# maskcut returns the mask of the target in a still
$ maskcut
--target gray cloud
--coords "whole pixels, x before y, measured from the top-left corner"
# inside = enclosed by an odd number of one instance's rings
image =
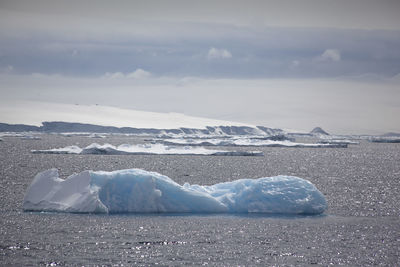
[[[2,0],[0,5],[0,90],[3,102],[19,99],[41,101],[108,105],[164,112],[176,112],[278,127],[309,129],[317,125],[342,132],[378,132],[382,129],[397,131],[399,108],[398,79],[386,80],[400,73],[400,2],[391,0],[375,1],[371,0],[237,1],[188,1],[184,0],[162,1],[52,1],[48,0],[28,1]]]
[[[9,66],[14,66],[13,72],[26,74],[38,72],[42,73],[81,76],[98,76],[108,72],[128,73],[138,68],[142,68],[157,76],[181,76],[260,78],[273,77],[326,77],[359,76],[367,73],[385,76],[392,76],[400,72],[400,32],[392,31],[341,30],[325,29],[273,28],[258,30],[221,25],[196,24],[194,29],[198,29],[203,35],[197,36],[181,34],[173,41],[162,36],[154,37],[135,35],[118,35],[113,38],[108,37],[103,40],[83,39],[71,39],[67,36],[48,36],[39,31],[34,37],[20,38],[3,37],[0,41],[0,68],[5,69]],[[214,37],[215,32],[223,32],[218,39]],[[330,61],[336,64],[323,64]],[[227,60],[209,60],[218,58]]]
[[[308,0],[299,2],[275,1],[200,1],[119,1],[115,4],[108,1],[34,1],[6,1],[0,3],[0,70],[6,70],[7,66],[13,66],[13,72],[23,74],[35,73],[58,74],[77,76],[98,76],[107,73],[128,73],[138,68],[143,68],[157,76],[186,76],[246,78],[289,77],[295,78],[357,76],[368,74],[392,76],[400,72],[400,27],[397,12],[399,4],[393,1],[350,1]],[[341,20],[336,19],[340,11]],[[337,64],[323,64],[330,61]],[[226,59],[230,60],[213,60],[209,59]]]
[[[247,1],[231,0],[214,1],[210,0],[196,1],[178,0],[162,1],[158,0],[138,1],[121,0],[112,2],[105,0],[78,0],[65,1],[43,0],[30,1],[12,0],[2,0],[0,8],[5,10],[23,15],[29,22],[33,22],[41,27],[68,27],[66,22],[79,22],[82,28],[107,28],[107,23],[99,23],[99,17],[104,22],[114,21],[123,25],[143,20],[149,21],[210,23],[227,24],[240,26],[281,27],[317,27],[363,29],[400,29],[400,23],[398,15],[400,10],[400,3],[396,0],[304,0],[300,1],[286,0],[251,0]],[[129,31],[129,27],[113,28],[118,31]],[[46,24],[46,20],[54,18],[51,24]],[[39,21],[35,20],[34,16],[41,17]],[[74,23],[70,24],[74,28]]]

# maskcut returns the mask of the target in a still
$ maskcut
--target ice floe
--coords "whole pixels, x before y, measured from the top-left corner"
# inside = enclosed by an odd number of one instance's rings
[[[321,214],[326,210],[327,206],[326,200],[322,193],[309,181],[294,176],[279,176],[254,179],[244,179],[207,186],[185,184],[181,186],[168,177],[154,172],[150,172],[139,169],[120,170],[111,172],[99,171],[86,171],[72,175],[64,180],[59,177],[57,169],[50,169],[36,175],[26,192],[23,202],[23,211],[50,211],[84,213],[159,213],[164,212],[187,213],[258,213],[281,214]]]
[[[0,137],[16,137],[25,140],[41,140],[41,137],[37,135],[41,135],[38,133],[32,134],[28,132],[1,132],[0,135]]]
[[[41,140],[41,137],[32,135],[24,135],[26,136],[21,136],[20,139],[27,140]]]
[[[200,139],[194,139],[179,138],[175,139],[154,139],[153,142],[158,143],[162,143],[168,145],[198,146],[248,146],[271,147],[293,147],[300,148],[298,147],[317,148],[346,148],[348,144],[338,143],[330,143],[326,144],[318,143],[300,143],[294,142],[287,140],[280,141],[272,140],[267,140],[260,138],[243,138],[221,139],[206,139],[208,140]]]
[[[324,144],[337,144],[354,145],[358,145],[359,143],[360,142],[351,140],[345,139],[322,139],[317,142]]]
[[[42,150],[32,150],[31,153],[54,154],[94,154],[117,155],[199,155],[222,156],[263,156],[263,152],[259,151],[234,151],[216,150],[212,150],[201,147],[194,147],[182,146],[178,147],[168,146],[161,144],[140,144],[136,145],[124,144],[117,146],[106,144],[102,145],[94,143],[84,148],[81,148],[77,146],[69,146],[62,148],[58,148]]]
[[[377,136],[367,139],[371,142],[378,143],[400,143],[400,137],[392,136]]]
[[[1,132],[0,135],[0,137],[21,137],[25,135],[23,133],[9,132]]]

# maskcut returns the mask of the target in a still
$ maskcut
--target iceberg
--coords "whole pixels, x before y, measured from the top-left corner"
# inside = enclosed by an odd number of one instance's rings
[[[32,153],[40,154],[91,154],[114,155],[198,155],[221,156],[264,156],[263,152],[259,151],[235,151],[215,150],[211,150],[200,147],[188,147],[190,146],[180,147],[166,146],[162,144],[142,144],[136,145],[124,144],[117,146],[115,146],[108,144],[101,145],[94,143],[84,148],[81,148],[77,146],[69,146],[62,148],[58,148],[43,150],[31,150]]]
[[[88,136],[90,138],[106,138],[108,134],[101,134],[97,133],[93,133]]]
[[[1,134],[0,132],[0,137],[23,137],[24,135],[23,133],[9,132],[2,132]]]
[[[318,141],[320,142],[318,143],[325,144],[338,144],[353,145],[357,145],[361,144],[357,141],[350,140],[346,139],[322,139]]]
[[[315,127],[310,133],[312,135],[316,135],[316,136],[320,135],[325,136],[331,135],[325,131],[320,127]]]
[[[343,143],[329,143],[325,144],[319,143],[300,143],[294,142],[287,140],[280,141],[257,138],[250,138],[216,139],[210,139],[206,140],[202,139],[195,139],[178,138],[174,139],[154,139],[153,142],[157,143],[161,143],[166,145],[201,146],[243,146],[272,147],[282,147],[305,148],[347,148],[347,144]]]
[[[400,143],[400,137],[392,136],[375,136],[370,138],[369,137],[369,141],[375,143]]]
[[[66,180],[59,178],[58,169],[50,169],[37,174],[28,188],[23,201],[23,211],[40,211],[86,213],[256,213],[279,214],[308,214],[313,215],[323,213],[327,207],[326,199],[320,191],[309,181],[293,176],[279,176],[254,179],[244,179],[207,186],[185,184],[181,186],[168,177],[155,172],[150,172],[139,169],[128,169],[109,172],[101,171],[85,171],[69,176]]]
[[[20,139],[27,140],[40,140],[42,139],[38,136],[29,135],[25,135],[25,136],[20,137]]]
[[[41,138],[39,136],[30,134],[29,132],[23,132],[19,133],[15,132],[1,132],[0,135],[0,137],[17,137],[21,139],[28,140],[40,140]],[[37,132],[36,134],[38,134]]]

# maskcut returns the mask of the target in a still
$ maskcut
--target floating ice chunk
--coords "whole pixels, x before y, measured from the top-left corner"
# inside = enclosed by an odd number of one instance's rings
[[[191,147],[187,146],[183,147],[182,146],[178,147],[166,146],[162,144],[142,144],[136,145],[124,144],[116,146],[109,144],[100,145],[96,143],[94,143],[82,149],[77,146],[68,146],[63,148],[59,148],[44,150],[32,150],[31,153],[54,154],[92,154],[115,155],[199,155],[222,156],[263,156],[263,152],[259,151],[233,151],[215,150],[211,150],[201,147]]]
[[[20,139],[27,140],[40,140],[42,139],[38,136],[30,135],[23,135],[25,136],[21,136]]]
[[[42,139],[40,137],[36,135],[32,135],[31,133],[27,132],[20,133],[12,132],[2,132],[1,134],[0,132],[0,137],[17,137],[21,139],[30,140],[38,140]]]
[[[31,150],[32,153],[39,154],[79,154],[83,151],[82,150],[80,147],[73,145],[74,146],[69,146],[62,148],[58,148],[43,150]]]
[[[14,132],[2,132],[1,134],[0,132],[0,137],[23,137],[24,135],[25,134]]]
[[[319,142],[319,143],[324,144],[336,144],[353,145],[358,145],[359,143],[360,142],[356,141],[345,139],[321,139]]]
[[[88,213],[132,213],[139,212],[143,213],[166,212],[217,213],[259,213],[282,214],[322,214],[327,207],[325,198],[319,190],[310,182],[300,178],[291,176],[281,176],[253,179],[244,179],[207,186],[185,184],[182,186],[176,183],[168,177],[154,172],[149,172],[139,169],[132,169],[109,172],[99,171],[86,171],[70,176],[65,180],[59,178],[57,169],[52,169],[37,174],[28,188],[23,201],[23,211],[50,211]]]
[[[400,137],[392,136],[376,136],[369,138],[370,143],[371,142],[378,143],[400,143]]]
[[[324,144],[341,144],[354,145],[358,145],[359,143],[358,141],[354,141],[361,138],[353,136],[337,135],[320,135],[319,137],[319,141],[317,142]]]
[[[337,143],[332,144],[310,143],[298,143],[287,140],[280,141],[272,140],[268,140],[253,138],[222,139],[210,139],[206,140],[200,139],[194,139],[176,138],[178,139],[156,140],[153,141],[158,142],[168,145],[203,146],[248,146],[271,147],[293,147],[300,148],[298,147],[319,148],[346,148],[348,144]]]
[[[91,133],[93,134],[88,135],[89,138],[106,138],[107,134]]]

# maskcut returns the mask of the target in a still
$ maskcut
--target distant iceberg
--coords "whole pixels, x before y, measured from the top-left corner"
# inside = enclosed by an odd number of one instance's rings
[[[325,131],[320,127],[316,127],[309,133],[312,135],[328,135],[330,134]]]
[[[235,151],[215,150],[211,150],[200,147],[180,147],[166,146],[162,144],[142,144],[136,145],[124,144],[116,146],[109,144],[100,145],[96,143],[94,143],[84,148],[81,148],[77,146],[69,146],[62,148],[58,148],[43,150],[32,150],[31,153],[42,154],[92,154],[115,155],[198,155],[221,156],[264,156],[263,152],[259,151]]]
[[[27,140],[41,140],[41,137],[32,135],[25,135],[21,137],[20,138],[20,139]]]
[[[32,133],[26,132],[0,132],[0,137],[17,137],[21,139],[28,140],[39,140],[41,139],[37,134],[39,133],[35,133],[35,135],[30,134]]]
[[[350,140],[346,139],[320,139],[318,142],[322,144],[337,144],[354,145],[358,145],[361,144],[357,141]]]
[[[23,133],[9,132],[0,132],[0,137],[23,137],[24,135]]]
[[[149,172],[139,169],[120,170],[111,172],[99,171],[86,171],[69,176],[66,180],[60,179],[57,169],[50,169],[36,175],[26,192],[23,202],[23,211],[49,211],[83,213],[162,213],[166,212],[183,213],[257,213],[280,214],[321,214],[326,210],[327,206],[326,200],[322,193],[309,181],[294,176],[281,176],[253,179],[244,179],[207,186],[185,184],[181,186],[168,177],[154,172]]]
[[[370,143],[371,142],[378,143],[400,143],[400,137],[392,136],[376,136],[369,138]]]
[[[217,139],[195,139],[179,138],[174,139],[154,139],[153,142],[158,143],[162,143],[168,145],[198,146],[247,146],[270,147],[292,147],[299,148],[303,147],[308,148],[346,148],[348,144],[338,143],[333,143],[326,144],[316,143],[298,143],[287,140],[279,141],[271,140],[267,140],[260,138],[245,138]]]

